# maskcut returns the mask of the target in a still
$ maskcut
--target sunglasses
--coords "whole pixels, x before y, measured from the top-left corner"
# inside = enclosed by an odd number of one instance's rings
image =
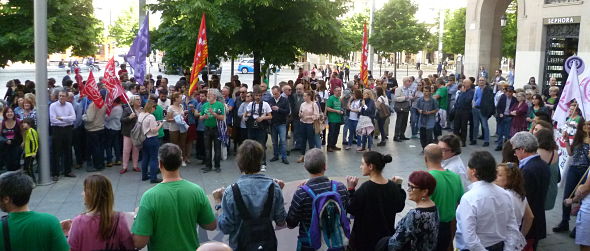
[[[422,189],[418,187],[410,184],[408,184],[408,188],[407,191],[410,192],[411,192],[416,189]]]

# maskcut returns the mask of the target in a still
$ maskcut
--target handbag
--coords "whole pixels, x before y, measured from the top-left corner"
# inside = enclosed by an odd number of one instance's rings
[[[320,114],[320,118],[317,119],[313,121],[314,132],[317,134],[321,133],[326,127],[325,122],[325,114],[321,113]],[[318,105],[314,103],[313,109],[315,114],[315,111],[317,106]]]
[[[385,119],[391,115],[391,113],[388,105],[378,99],[376,103],[377,104],[376,106],[378,111],[377,114],[381,119]]]
[[[395,112],[408,112],[410,109],[410,101],[405,101],[401,102],[395,102],[394,104],[394,108]]]
[[[580,202],[573,202],[571,206],[570,215],[572,216],[576,216],[580,210],[581,204]],[[588,167],[584,174],[578,182],[578,183],[575,188],[570,194],[568,198],[572,199],[575,195],[576,190],[578,189],[581,183],[588,174],[588,172],[590,169],[590,167]]]

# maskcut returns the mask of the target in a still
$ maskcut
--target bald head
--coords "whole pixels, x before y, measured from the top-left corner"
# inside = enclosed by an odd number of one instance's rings
[[[442,160],[443,156],[442,155],[442,149],[436,144],[429,144],[424,148],[424,152],[425,160],[430,163],[435,164],[440,164]]]
[[[214,242],[208,242],[201,245],[197,250],[198,251],[232,251],[232,250],[228,245],[224,243],[218,242],[212,241]]]

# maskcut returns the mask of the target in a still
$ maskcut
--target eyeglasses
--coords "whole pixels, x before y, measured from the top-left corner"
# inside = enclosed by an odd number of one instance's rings
[[[416,189],[422,189],[418,187],[410,184],[408,184],[408,188],[407,191],[410,192],[411,192]]]
[[[449,148],[441,148],[441,150],[443,153],[446,152],[451,152],[451,149]]]

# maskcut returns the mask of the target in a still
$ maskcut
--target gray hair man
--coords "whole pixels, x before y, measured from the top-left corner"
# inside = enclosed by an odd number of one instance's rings
[[[516,155],[519,160],[519,166],[524,180],[526,197],[534,216],[533,222],[531,228],[526,236],[526,240],[532,240],[533,247],[535,248],[539,240],[546,238],[546,222],[544,206],[548,189],[550,176],[551,176],[549,167],[540,157],[537,153],[538,142],[535,136],[529,132],[522,131],[515,134],[510,140]]]

